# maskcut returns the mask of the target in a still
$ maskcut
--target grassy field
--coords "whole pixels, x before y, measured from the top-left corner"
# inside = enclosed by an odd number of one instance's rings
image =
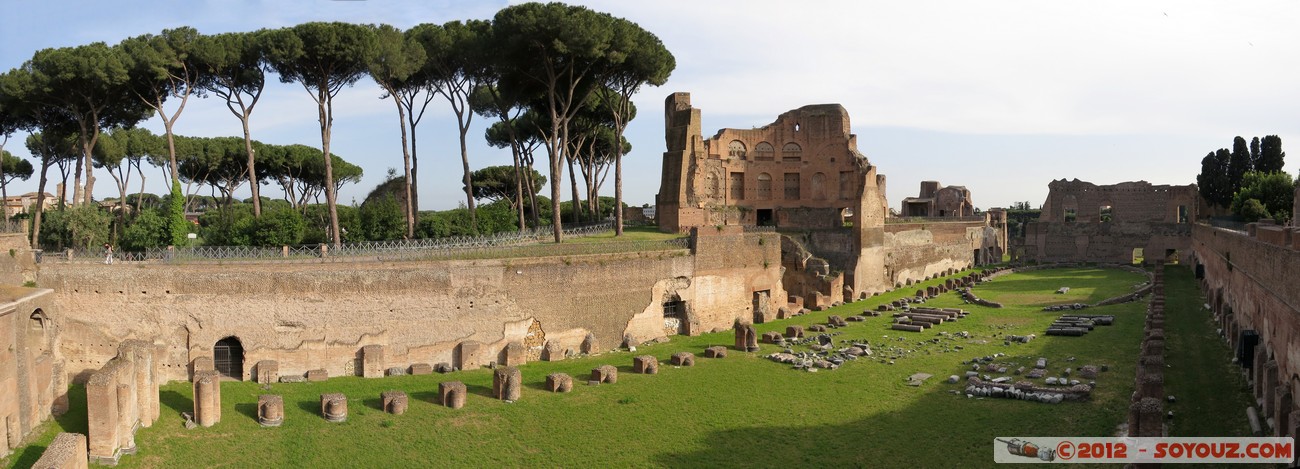
[[[849,362],[837,370],[804,373],[761,357],[780,349],[763,343],[759,353],[730,352],[726,359],[703,359],[703,347],[733,343],[731,332],[674,338],[671,342],[569,361],[531,363],[521,368],[526,385],[520,401],[507,403],[490,399],[491,371],[377,379],[337,378],[321,383],[272,384],[267,391],[254,382],[223,382],[223,419],[214,427],[185,431],[179,414],[192,408],[188,383],[173,383],[162,387],[163,418],[137,435],[139,453],[122,457],[122,467],[485,467],[984,467],[991,466],[994,436],[1109,436],[1125,420],[1146,303],[1127,303],[1086,311],[1118,316],[1115,326],[1103,326],[1083,337],[1042,337],[1056,313],[1040,312],[1043,305],[1070,302],[1091,303],[1130,292],[1144,277],[1120,270],[1080,268],[1035,271],[1005,276],[976,288],[978,295],[1008,305],[1000,310],[964,304],[954,293],[928,302],[926,306],[963,307],[973,313],[965,319],[919,333],[890,331],[887,316],[837,329],[836,341],[869,341],[876,356]],[[962,361],[1001,352],[1008,355],[997,360],[1013,369],[1045,356],[1053,373],[1087,364],[1110,364],[1110,371],[1100,375],[1093,401],[1054,405],[997,399],[973,399],[954,393],[965,385],[944,383],[945,377],[970,369]],[[1193,385],[1202,389],[1179,400],[1174,428],[1181,434],[1245,435],[1241,387],[1230,380],[1197,377],[1203,369],[1177,366],[1172,357],[1169,384],[1172,394]],[[1170,353],[1195,353],[1194,359],[1218,364],[1226,359],[1218,342],[1204,339],[1205,314],[1193,300],[1187,312],[1201,319],[1177,326],[1172,318],[1169,335],[1189,334],[1182,346],[1171,338]],[[541,388],[547,373],[568,372],[583,383],[590,369],[605,363],[620,367],[619,383],[596,386],[576,385],[572,394],[551,394]],[[75,408],[49,427],[35,444],[4,462],[21,468],[32,463],[57,431],[85,431],[85,408]],[[823,323],[829,314],[852,315],[903,295],[902,291],[822,312],[756,326],[760,333],[796,324]],[[285,423],[279,428],[260,428],[253,417],[256,396],[268,392],[285,396]],[[453,410],[432,404],[439,381],[464,380],[471,394],[465,409]],[[343,391],[351,401],[348,422],[327,424],[319,415],[318,394]],[[403,389],[413,398],[405,416],[386,415],[379,408],[380,391]],[[651,353],[664,362],[658,375],[632,375],[631,356]],[[1185,268],[1170,268],[1169,295],[1196,295]],[[684,350],[697,353],[697,367],[675,368],[666,364],[671,353]],[[1004,335],[1039,334],[1028,344],[1004,345]],[[918,371],[935,375],[918,388],[906,385],[906,378]],[[1215,396],[1228,402],[1222,415],[1190,411],[1215,407]],[[84,406],[84,393],[73,389],[73,407]],[[1170,298],[1169,317],[1176,317],[1183,305]],[[969,331],[968,340],[939,334]],[[1063,285],[1072,288],[1067,295],[1053,294]]]

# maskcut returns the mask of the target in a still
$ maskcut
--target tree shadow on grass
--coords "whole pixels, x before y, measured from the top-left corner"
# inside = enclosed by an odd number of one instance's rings
[[[432,403],[435,405],[441,405],[440,395],[435,389],[430,391],[418,391],[409,393],[408,396],[410,402],[420,401],[423,402]]]
[[[470,384],[466,384],[466,391],[467,395],[478,395],[483,396],[494,399],[496,398],[493,394],[491,386],[475,385]]]

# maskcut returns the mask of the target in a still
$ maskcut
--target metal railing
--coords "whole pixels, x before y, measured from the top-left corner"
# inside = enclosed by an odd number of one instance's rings
[[[689,238],[625,241],[621,240],[554,243],[552,231],[543,229],[478,237],[460,237],[351,243],[336,248],[326,244],[274,247],[232,246],[211,246],[164,248],[151,248],[143,252],[115,252],[113,261],[177,263],[200,262],[224,263],[267,262],[338,262],[443,259],[477,259],[557,256],[690,249]],[[42,251],[37,262],[56,262],[79,263],[106,262],[107,253],[101,249]],[[607,233],[613,230],[612,222],[567,228],[562,233],[566,240]]]

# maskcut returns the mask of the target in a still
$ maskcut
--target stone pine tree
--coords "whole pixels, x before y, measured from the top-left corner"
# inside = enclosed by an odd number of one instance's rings
[[[116,126],[130,126],[146,118],[149,110],[128,88],[129,68],[122,55],[100,41],[91,44],[68,48],[46,49],[37,52],[22,68],[29,73],[34,84],[26,98],[33,105],[50,107],[57,110],[56,115],[75,128],[81,152],[74,171],[73,202],[92,202],[94,180],[91,160],[101,129]],[[81,183],[83,167],[85,174],[84,191]]]
[[[430,54],[428,63],[431,73],[428,77],[433,88],[447,100],[456,118],[467,208],[469,213],[472,232],[477,232],[477,213],[475,199],[472,194],[472,171],[469,164],[466,137],[474,115],[470,105],[470,97],[488,73],[486,69],[491,65],[487,56],[493,52],[488,43],[492,33],[491,22],[476,20],[465,21],[453,21],[446,23],[440,28],[426,30],[430,32],[441,31],[442,37],[431,37],[426,34],[421,36],[427,47],[443,47],[440,51]]]
[[[278,73],[283,83],[300,83],[316,102],[322,142],[322,157],[324,164],[324,187],[330,220],[329,235],[336,248],[342,243],[336,201],[336,188],[330,149],[333,115],[333,99],[345,87],[351,86],[366,73],[365,58],[375,38],[371,28],[360,25],[337,22],[311,22],[275,31],[268,40],[267,57],[270,67]]]
[[[227,108],[241,122],[247,159],[247,169],[250,179],[254,217],[261,217],[261,209],[259,172],[256,167],[256,153],[250,129],[251,115],[259,101],[265,86],[264,40],[267,31],[261,30],[254,32],[225,33],[199,37],[194,47],[196,61],[201,70],[209,79],[203,82],[206,89],[224,100]]]
[[[1282,142],[1280,137],[1276,135],[1270,135],[1263,137],[1260,143],[1259,160],[1256,170],[1264,173],[1282,171],[1284,164],[1285,152],[1282,151]]]
[[[196,62],[193,52],[200,35],[193,27],[183,27],[163,31],[158,35],[147,34],[122,41],[115,49],[128,69],[128,85],[131,93],[147,106],[162,120],[169,158],[168,173],[173,180],[178,178],[174,136],[174,126],[184,110],[189,98],[202,90],[207,76]],[[175,111],[169,115],[166,103],[175,100]]]
[[[14,155],[5,150],[0,150],[0,200],[7,200],[7,185],[15,180],[27,180],[33,175],[34,169],[30,161]]]
[[[634,115],[631,98],[644,85],[660,86],[664,83],[675,68],[675,58],[664,46],[658,37],[633,22],[623,19],[614,19],[614,49],[626,55],[624,61],[611,63],[601,75],[604,86],[597,88],[596,93],[605,103],[612,115],[614,142],[623,142],[624,130]],[[622,151],[614,153],[615,191],[615,235],[622,236],[623,230]]]
[[[526,3],[505,8],[497,13],[493,21],[492,49],[507,67],[500,86],[523,88],[538,97],[538,112],[547,126],[543,131],[549,162],[553,235],[556,242],[563,241],[559,204],[563,162],[568,160],[567,147],[569,123],[598,84],[597,74],[611,62],[621,60],[623,56],[611,48],[614,36],[613,17],[586,8],[555,3]]]
[[[32,222],[32,231],[31,246],[38,246],[40,237],[44,210],[46,188],[48,180],[48,170],[53,165],[57,165],[66,160],[78,158],[76,138],[72,136],[73,132],[65,129],[61,130],[55,127],[46,127],[29,135],[25,143],[30,153],[40,161],[40,172],[38,183],[36,206],[43,209],[34,210]]]
[[[418,88],[420,84],[412,83],[411,79],[424,65],[426,61],[425,49],[417,42],[410,38],[402,31],[390,25],[381,25],[375,28],[375,43],[366,56],[366,64],[370,76],[384,90],[386,97],[391,98],[397,107],[404,165],[403,190],[406,202],[403,208],[405,223],[405,234],[410,239],[414,239],[415,213],[413,206],[411,163],[411,151],[408,145],[407,127],[408,123],[407,109],[403,102],[404,92],[412,88]]]

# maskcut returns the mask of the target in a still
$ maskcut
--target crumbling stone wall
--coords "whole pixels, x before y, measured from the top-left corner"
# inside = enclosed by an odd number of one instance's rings
[[[193,360],[212,356],[216,341],[235,336],[243,347],[242,379],[251,379],[255,363],[266,359],[278,362],[281,377],[323,368],[331,376],[358,375],[366,369],[362,349],[371,345],[384,345],[382,358],[368,364],[373,371],[419,363],[462,363],[457,346],[476,341],[479,345],[471,361],[476,367],[495,360],[509,343],[516,342],[536,347],[539,336],[558,350],[578,351],[589,333],[608,347],[663,338],[663,304],[672,294],[686,303],[691,324],[683,333],[696,334],[751,320],[755,292],[767,291],[772,302],[785,295],[780,283],[779,248],[775,233],[745,234],[735,230],[719,232],[711,227],[698,236],[691,250],[517,259],[334,264],[150,265],[144,268],[90,264],[43,264],[40,283],[54,288],[53,300],[70,313],[59,347],[65,355],[76,358],[66,373],[80,381],[117,355],[108,351],[129,338],[155,339],[160,346],[159,373],[167,380],[189,379]]]
[[[948,222],[931,220],[924,222],[886,224],[884,232],[886,280],[891,288],[904,286],[941,275],[953,270],[961,270],[977,265],[1000,262],[1003,247],[998,244],[1003,237],[999,231],[980,221]]]
[[[905,217],[965,217],[974,215],[974,206],[970,191],[963,186],[943,186],[937,181],[922,181],[918,197],[908,197],[903,199],[900,216]]]
[[[1068,181],[1063,179],[1049,183],[1050,192],[1038,221],[1026,224],[1025,254],[1028,259],[1040,262],[1103,262],[1132,263],[1136,249],[1141,249],[1141,256],[1154,262],[1175,261],[1186,263],[1191,259],[1191,223],[1197,219],[1200,198],[1195,185],[1178,186],[1156,185],[1141,181],[1102,186],[1078,180]]]
[[[64,321],[59,309],[54,304],[51,290],[0,284],[0,457],[9,454],[42,422],[67,409],[66,382],[63,378],[64,359],[57,347],[59,334]],[[0,235],[0,239],[15,247],[15,256],[0,256],[0,272],[22,272],[20,264],[32,263],[30,250],[25,248],[26,242],[21,235]],[[7,281],[21,281],[22,276],[8,276]]]
[[[1225,338],[1237,353],[1243,365],[1249,364],[1248,373],[1257,398],[1263,402],[1264,420],[1272,419],[1277,436],[1295,436],[1299,423],[1290,415],[1297,410],[1291,397],[1300,391],[1300,320],[1300,282],[1295,281],[1300,275],[1300,227],[1259,226],[1251,223],[1247,233],[1201,225],[1193,226],[1192,241],[1197,271],[1211,311]],[[1257,334],[1258,343],[1251,343],[1246,337]]]

